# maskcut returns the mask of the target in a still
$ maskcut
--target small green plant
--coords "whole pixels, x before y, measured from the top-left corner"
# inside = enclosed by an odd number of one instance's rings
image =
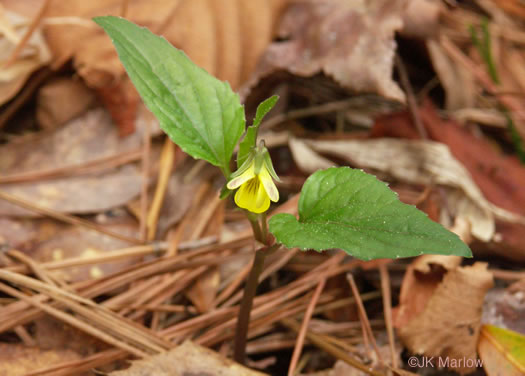
[[[225,198],[236,190],[234,198],[237,205],[244,210],[252,226],[255,238],[266,246],[257,250],[251,273],[247,281],[239,315],[235,341],[235,360],[243,362],[251,306],[266,254],[281,246],[320,251],[335,248],[344,250],[348,254],[364,260],[418,256],[427,253],[471,257],[470,249],[456,236],[412,206],[400,202],[396,194],[382,182],[360,170],[343,167],[317,171],[309,177],[302,188],[298,207],[299,219],[289,214],[276,214],[267,222],[266,214],[271,202],[279,201],[279,193],[274,182],[278,180],[269,154],[262,140],[258,141],[258,128],[263,118],[279,100],[275,95],[258,106],[253,124],[246,129],[244,110],[238,97],[226,82],[222,82],[194,64],[183,52],[173,47],[163,38],[122,18],[107,16],[94,19],[112,38],[120,58],[143,100],[158,119],[162,128],[176,144],[192,157],[205,160],[221,169],[227,182],[220,195]],[[232,173],[230,168],[236,144],[240,146],[237,155],[237,171]]]
[[[490,77],[494,84],[499,86],[501,83],[495,62],[492,55],[491,37],[488,18],[483,18],[480,26],[481,32],[481,40],[478,34],[478,29],[473,25],[468,26],[471,37],[473,43],[485,64]],[[509,110],[504,106],[500,104],[500,109],[504,116],[505,116],[507,128],[509,132],[510,138],[516,152],[516,153],[522,164],[525,164],[525,146],[522,138],[517,130]]]

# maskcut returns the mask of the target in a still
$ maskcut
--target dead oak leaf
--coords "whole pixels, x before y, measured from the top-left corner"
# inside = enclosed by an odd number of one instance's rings
[[[407,324],[399,329],[399,335],[404,344],[412,353],[423,354],[430,357],[442,357],[451,360],[476,359],[476,346],[478,341],[483,303],[487,290],[493,286],[493,276],[487,269],[487,264],[478,262],[471,266],[457,268],[448,272],[444,277],[442,282],[435,290],[422,312]],[[476,368],[467,368],[468,362],[460,362],[456,361],[449,364],[459,364],[455,370],[461,373],[470,373]]]
[[[323,72],[345,87],[359,92],[373,92],[400,101],[404,101],[404,94],[392,78],[393,61],[396,47],[394,33],[403,27],[402,14],[406,4],[405,0],[346,1],[342,0],[307,0],[292,5],[287,9],[280,26],[280,36],[286,41],[273,43],[266,51],[256,73],[248,86],[253,87],[263,77],[277,70],[285,70],[297,75],[308,77]],[[244,87],[242,95],[246,95],[248,87]]]

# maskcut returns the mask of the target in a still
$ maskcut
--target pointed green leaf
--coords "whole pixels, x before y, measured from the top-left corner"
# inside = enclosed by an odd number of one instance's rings
[[[298,247],[304,250],[308,249],[323,250],[334,248],[339,248],[360,259],[392,258],[416,256],[425,253],[471,257],[470,249],[454,234],[430,219],[425,214],[414,207],[400,202],[396,194],[374,176],[348,167],[340,167],[317,171],[309,177],[303,186],[298,206],[299,220],[289,214],[277,214],[270,219],[269,228],[279,242],[288,247]]]
[[[145,103],[158,119],[162,128],[175,143],[194,158],[203,159],[229,173],[229,163],[235,147],[245,128],[244,112],[237,94],[232,91],[228,83],[220,81],[195,64],[181,51],[175,48],[163,38],[122,18],[109,16],[95,18],[94,21],[102,27],[111,38],[122,62],[135,86]]]
[[[244,138],[241,142],[239,147],[239,151],[237,157],[237,164],[238,168],[242,165],[247,158],[251,150],[255,145],[257,140],[257,136],[259,127],[264,117],[275,105],[279,98],[277,95],[273,95],[273,96],[260,103],[257,109],[255,118],[252,126],[248,127],[246,134]]]

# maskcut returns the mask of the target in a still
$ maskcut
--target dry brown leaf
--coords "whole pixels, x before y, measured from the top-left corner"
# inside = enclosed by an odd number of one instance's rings
[[[99,159],[113,156],[135,150],[141,145],[142,134],[138,134],[122,139],[118,137],[118,133],[115,129],[107,112],[102,109],[95,109],[70,122],[55,132],[30,138],[26,140],[15,141],[0,147],[0,169],[4,175],[19,173],[37,172],[45,169],[58,168],[77,165]]]
[[[83,227],[71,227],[59,232],[55,235],[37,245],[31,252],[32,258],[39,262],[43,262],[60,261],[69,258],[77,257],[87,259],[106,253],[113,250],[129,247],[129,243]],[[74,282],[83,280],[100,278],[109,274],[114,273],[138,261],[138,258],[129,258],[122,261],[92,265],[72,267],[51,272],[62,280]],[[123,235],[132,237],[136,235],[137,231],[137,224],[128,217],[126,219],[120,220],[121,224],[104,223],[104,228]]]
[[[37,244],[44,242],[51,238],[60,232],[64,230],[65,226],[59,222],[45,218],[39,219],[19,219],[0,217],[0,250],[5,251],[13,249],[30,254]]]
[[[135,166],[127,165],[107,173],[50,180],[36,183],[24,183],[9,185],[1,188],[2,191],[17,197],[33,203],[38,206],[55,210],[61,212],[84,214],[95,213],[111,209],[125,204],[140,193],[141,174]],[[0,201],[0,215],[30,217],[39,215],[32,211],[4,201]]]
[[[400,101],[404,101],[404,94],[392,78],[392,72],[395,49],[394,33],[402,28],[402,14],[407,2],[403,0],[346,1],[342,0],[307,0],[290,5],[283,17],[279,34],[286,41],[273,43],[266,51],[254,77],[243,90],[243,95],[263,77],[277,70],[285,70],[300,76],[310,76],[323,72],[332,77],[344,87],[360,92],[373,92]]]
[[[230,0],[220,2],[205,0],[142,0],[129,2],[126,17],[134,22],[147,27],[154,32],[161,34],[175,46],[184,50],[194,62],[222,80],[228,80],[234,88],[248,78],[264,49],[271,39],[274,27],[281,11],[289,0],[252,0],[248,1]],[[48,25],[46,31],[50,46],[55,56],[55,63],[65,61],[72,57],[81,76],[93,87],[104,87],[121,77],[124,71],[118,60],[114,48],[102,29],[91,23],[80,23],[76,24]],[[96,0],[87,2],[68,2],[57,1],[52,4],[47,15],[51,17],[78,17],[84,21],[100,15],[120,15],[122,0]],[[84,41],[79,45],[78,40]]]
[[[51,58],[51,54],[42,35],[42,30],[38,28],[34,31],[21,52],[17,60],[12,64],[5,66],[5,64],[10,58],[19,43],[25,34],[31,21],[31,19],[17,13],[3,9],[2,4],[0,4],[0,65],[3,69],[0,69],[0,106],[11,99],[21,88],[31,73],[50,62]]]
[[[425,0],[409,0],[408,4],[403,14],[403,28],[400,32],[404,35],[424,39],[430,38],[436,34],[439,29],[439,19],[443,3]]]
[[[439,42],[433,39],[429,39],[426,43],[431,61],[439,79],[445,91],[446,98],[445,107],[448,110],[456,110],[466,108],[470,108],[474,106],[476,102],[477,92],[478,91],[473,74],[450,58],[443,49]]]
[[[81,81],[70,78],[60,78],[47,83],[39,89],[37,100],[36,119],[40,126],[45,130],[51,130],[64,124],[78,116],[83,114],[96,103],[96,98],[93,92],[86,87]]]
[[[428,301],[423,311],[414,318],[406,325],[398,329],[399,335],[404,344],[412,353],[423,354],[430,357],[439,357],[459,360],[466,359],[476,359],[476,347],[479,335],[482,309],[483,303],[487,290],[493,286],[492,274],[488,271],[486,264],[477,262],[473,266],[459,267],[447,273]],[[467,368],[468,362],[459,362],[459,367],[454,370],[463,373],[473,372],[475,368]]]
[[[71,350],[51,350],[47,351],[37,348],[31,348],[15,344],[0,343],[0,376],[23,376],[36,369],[42,368],[64,362],[78,360],[82,357]]]
[[[111,376],[178,376],[201,375],[242,376],[265,376],[263,373],[251,370],[241,365],[223,357],[217,353],[209,349],[199,346],[187,340],[181,345],[167,352],[134,362],[130,369],[110,373]]]
[[[423,255],[415,259],[409,266],[404,275],[399,298],[399,305],[393,309],[393,318],[395,327],[401,327],[405,325],[414,317],[423,311],[428,301],[437,287],[441,282],[445,273],[458,267],[461,262],[461,257],[453,256],[431,255]]]
[[[135,150],[140,146],[142,135],[138,132],[124,139],[120,138],[107,113],[99,109],[87,113],[82,117],[74,120],[53,133],[31,139],[25,142],[14,142],[0,147],[0,170],[7,175],[34,172],[78,165],[102,158],[118,155]],[[140,193],[141,172],[133,165],[125,165],[119,168],[107,170],[97,174],[67,177],[33,182],[2,185],[0,189],[40,205],[63,212],[80,213],[90,213],[102,211],[124,204]],[[0,200],[0,215],[30,216],[35,214]],[[138,121],[137,125],[141,130],[145,121]]]
[[[116,84],[98,88],[97,87],[96,91],[105,107],[110,113],[119,130],[119,134],[122,138],[135,132],[135,120],[140,100],[138,93],[130,80],[125,79]]]

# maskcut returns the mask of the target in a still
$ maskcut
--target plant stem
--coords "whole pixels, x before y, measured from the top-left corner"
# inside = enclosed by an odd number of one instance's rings
[[[269,245],[267,219],[266,212],[258,215],[253,215],[252,213],[246,212],[248,218],[252,227],[255,239],[266,246],[256,251],[252,267],[245,285],[244,291],[237,320],[234,343],[234,360],[243,365],[245,360],[247,337],[249,327],[251,311],[259,280],[259,277],[263,269],[266,256],[272,253],[282,245],[279,244]]]
[[[254,233],[254,238],[258,241],[262,243],[266,243],[263,241],[263,237],[260,225],[257,217],[254,218],[249,214],[247,215],[251,225],[253,233]]]
[[[268,233],[267,216],[266,212],[264,212],[260,215],[261,225],[262,241],[264,245],[269,245]]]
[[[271,247],[265,247],[256,251],[251,271],[245,286],[243,297],[241,303],[236,326],[234,345],[234,360],[241,364],[244,364],[248,329],[249,328],[250,316],[254,298],[258,284],[258,280],[263,268],[267,252]]]

